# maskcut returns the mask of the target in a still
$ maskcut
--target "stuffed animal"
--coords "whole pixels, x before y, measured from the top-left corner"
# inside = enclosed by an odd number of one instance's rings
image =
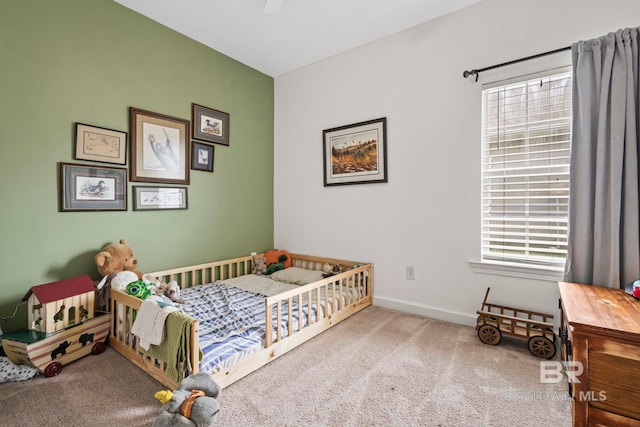
[[[116,289],[125,291],[127,285],[138,280],[138,276],[132,271],[121,271],[121,272],[110,274],[103,277],[101,281],[97,285],[97,301],[98,309],[101,310],[107,311],[108,307],[107,306],[110,296],[110,289]]]
[[[264,274],[269,275],[277,271],[285,269],[285,264],[283,263],[288,260],[288,256],[284,254],[281,254],[278,259],[278,263],[273,263],[267,266],[266,273]]]
[[[264,256],[259,256],[253,255],[253,265],[252,274],[260,275],[264,274],[267,270],[266,259]]]
[[[138,276],[134,272],[128,271],[119,271],[121,272],[108,274],[103,277],[96,285],[97,289],[108,288],[123,290],[125,289],[127,284],[138,280]]]
[[[155,294],[167,296],[171,301],[182,304],[186,304],[186,300],[180,299],[180,288],[176,281],[173,280],[168,283],[161,283],[157,280],[155,287]]]
[[[139,280],[142,278],[142,273],[137,270],[138,259],[133,254],[132,250],[126,243],[124,239],[121,239],[119,243],[112,243],[105,246],[95,257],[95,261],[99,273],[103,276],[124,271],[130,271],[136,274]]]
[[[284,262],[284,269],[288,268],[292,266],[292,261],[290,253],[288,251],[276,249],[272,249],[265,252],[264,255],[266,259],[266,265],[268,266],[271,264],[280,262],[280,257],[285,254],[287,257]]]
[[[157,392],[154,396],[163,403],[161,411],[152,426],[154,427],[187,426],[205,427],[212,426],[220,409],[217,399],[221,390],[218,384],[206,373],[196,373],[182,380],[175,391],[165,390]]]
[[[333,265],[326,263],[323,266],[323,277],[325,278],[338,274],[342,272],[342,267],[338,264]]]

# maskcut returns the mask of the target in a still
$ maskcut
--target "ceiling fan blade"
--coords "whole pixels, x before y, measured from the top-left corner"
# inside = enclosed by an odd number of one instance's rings
[[[264,11],[264,13],[270,14],[274,14],[279,12],[284,4],[284,0],[265,0]]]

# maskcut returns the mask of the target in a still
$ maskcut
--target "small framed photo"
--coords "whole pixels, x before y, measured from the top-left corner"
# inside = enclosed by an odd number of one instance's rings
[[[187,120],[130,107],[130,121],[131,181],[137,181],[163,183],[189,184],[189,160],[190,122]]]
[[[192,161],[191,168],[194,170],[198,170],[210,172],[214,172],[214,146],[197,142],[192,140]]]
[[[85,160],[125,165],[126,163],[126,153],[127,133],[120,131],[79,123],[76,123],[75,130],[75,154],[74,158],[78,160]]]
[[[324,186],[375,183],[383,183],[388,181],[386,147],[387,149],[386,126],[386,118],[377,119],[324,130],[323,135],[323,164]]]
[[[193,138],[203,142],[214,143],[229,146],[230,114],[193,103],[192,104],[192,132]]]
[[[134,196],[134,210],[138,211],[143,210],[158,210],[181,209],[187,209],[187,187],[169,187],[133,186]]]
[[[66,163],[59,163],[60,211],[127,211],[127,168],[99,167]]]

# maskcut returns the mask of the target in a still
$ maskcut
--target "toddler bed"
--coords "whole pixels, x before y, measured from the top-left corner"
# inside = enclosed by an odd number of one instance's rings
[[[373,287],[373,265],[321,257],[291,254],[291,266],[270,276],[258,276],[251,274],[253,257],[249,256],[150,273],[161,281],[177,281],[181,288],[181,298],[188,302],[184,306],[186,314],[178,313],[166,323],[166,341],[172,345],[169,355],[159,352],[142,350],[131,330],[136,313],[143,301],[118,290],[111,290],[110,300],[111,320],[109,345],[122,355],[169,388],[174,389],[183,377],[201,371],[208,372],[221,387],[225,387],[371,304]],[[322,269],[325,264],[339,265],[343,272],[323,279]]]

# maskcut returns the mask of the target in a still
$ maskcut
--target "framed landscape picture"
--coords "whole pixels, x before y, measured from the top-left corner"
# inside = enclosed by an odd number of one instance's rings
[[[189,184],[190,134],[190,121],[140,109],[130,106],[131,170],[131,181],[136,181],[185,184]]]
[[[375,183],[383,183],[388,181],[386,149],[387,145],[386,130],[386,118],[377,119],[329,129],[323,131],[323,163],[324,186]]]
[[[193,138],[200,141],[219,144],[229,146],[230,114],[200,105],[192,103],[192,114]]]
[[[59,163],[59,173],[60,211],[66,212],[71,211],[127,211],[127,172],[126,168],[98,167],[79,164]]]

